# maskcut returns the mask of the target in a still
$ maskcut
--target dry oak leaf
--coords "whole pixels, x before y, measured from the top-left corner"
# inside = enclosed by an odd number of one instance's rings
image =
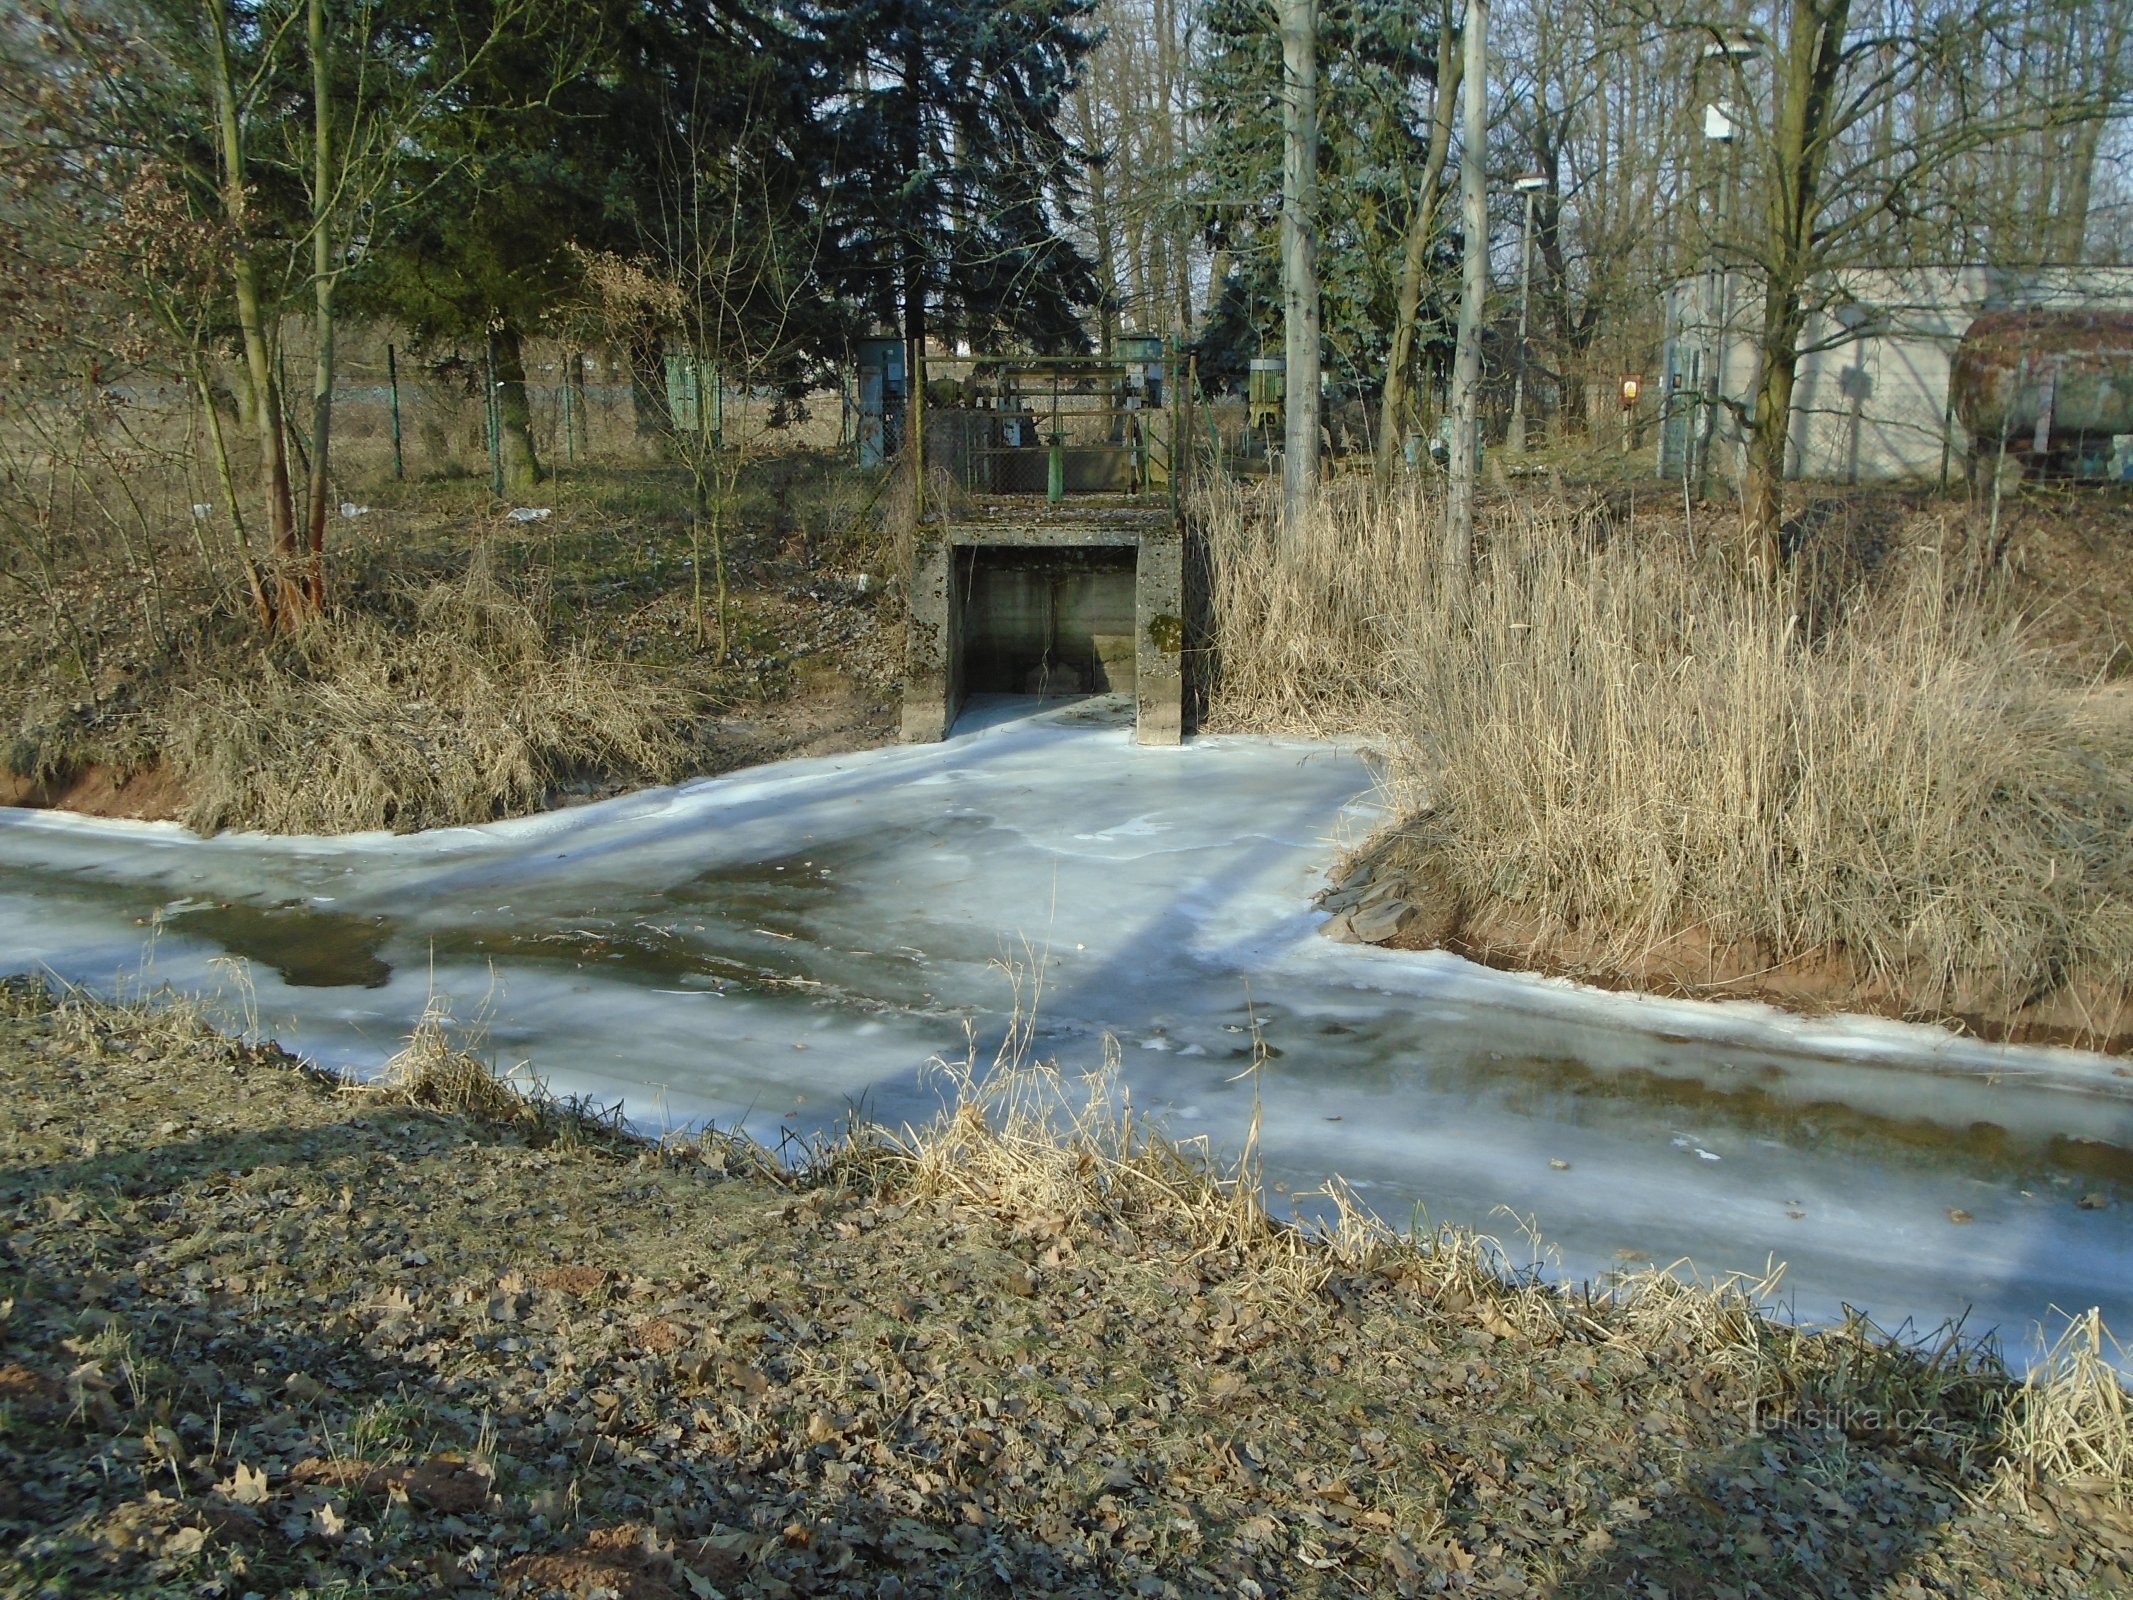
[[[239,1462],[230,1480],[217,1485],[220,1492],[227,1498],[237,1504],[250,1506],[263,1504],[269,1497],[267,1476],[263,1470]]]

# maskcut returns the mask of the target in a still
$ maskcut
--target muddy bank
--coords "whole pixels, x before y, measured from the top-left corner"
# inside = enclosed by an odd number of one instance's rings
[[[1301,1252],[1168,1168],[1171,1203],[1118,1167],[1105,1200],[1077,1159],[1028,1158],[967,1123],[938,1160],[848,1160],[809,1184],[765,1177],[745,1148],[718,1140],[651,1151],[566,1114],[457,1115],[447,1079],[402,1095],[355,1094],[266,1048],[223,1040],[183,1016],[50,1001],[16,986],[0,1020],[0,1204],[9,1214],[0,1372],[12,1422],[0,1441],[0,1563],[11,1591],[56,1595],[314,1591],[759,1596],[1040,1592],[1096,1595],[1798,1593],[2096,1594],[2127,1591],[2133,1524],[2095,1492],[1988,1493],[2006,1383],[1970,1358],[1938,1371],[1871,1357],[1878,1407],[1825,1408],[1837,1368],[1866,1354],[1790,1337],[1701,1295],[1655,1295],[1627,1308],[1492,1287],[1461,1251]]]
[[[2013,1004],[2002,995],[1942,995],[1937,986],[1906,983],[1873,973],[1838,949],[1822,949],[1784,958],[1763,941],[1724,941],[1703,928],[1689,928],[1626,953],[1616,929],[1568,928],[1514,903],[1470,900],[1439,888],[1443,875],[1395,841],[1366,849],[1348,863],[1316,901],[1331,917],[1320,931],[1336,940],[1411,950],[1442,949],[1497,970],[1564,977],[1609,990],[1701,1000],[1753,1000],[1806,1016],[1855,1014],[1942,1026],[1992,1042],[2063,1046],[2116,1055],[2133,1054],[2133,997],[2087,982],[2068,983]]]
[[[0,805],[43,810],[62,810],[88,816],[140,820],[176,820],[183,812],[187,798],[185,786],[168,767],[159,763],[140,770],[124,771],[100,764],[89,765],[61,778],[39,780],[0,770]]]

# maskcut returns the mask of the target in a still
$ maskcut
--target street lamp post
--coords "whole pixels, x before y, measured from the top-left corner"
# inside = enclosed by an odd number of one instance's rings
[[[1526,448],[1525,398],[1531,267],[1536,195],[1547,186],[1547,178],[1538,174],[1527,174],[1515,179],[1513,187],[1524,196],[1524,219],[1521,250],[1521,277],[1513,404],[1506,441],[1507,452],[1522,455]]]
[[[1727,397],[1725,378],[1730,364],[1731,298],[1731,263],[1725,254],[1730,223],[1730,195],[1737,159],[1734,148],[1741,132],[1742,114],[1735,101],[1724,99],[1705,105],[1703,123],[1704,139],[1721,150],[1710,250],[1701,314],[1705,333],[1706,363],[1703,402],[1695,449],[1698,498],[1708,495],[1711,448],[1718,437],[1718,414]],[[1747,33],[1727,33],[1704,44],[1701,58],[1738,69],[1761,53],[1759,43]]]

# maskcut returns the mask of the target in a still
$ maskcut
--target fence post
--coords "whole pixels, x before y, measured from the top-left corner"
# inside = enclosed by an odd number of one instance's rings
[[[394,346],[388,342],[387,351],[390,424],[390,435],[392,450],[393,475],[396,480],[404,480],[404,465],[402,449],[402,431],[400,399]]]
[[[567,353],[561,365],[562,391],[562,426],[564,437],[566,464],[574,468],[576,456],[576,422],[573,405],[572,365],[575,358]]]
[[[490,459],[492,491],[499,499],[503,496],[504,486],[495,342],[493,334],[486,341],[484,355],[484,388],[486,439]]]

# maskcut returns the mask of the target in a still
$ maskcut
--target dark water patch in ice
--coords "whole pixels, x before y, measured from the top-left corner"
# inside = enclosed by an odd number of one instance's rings
[[[2133,1148],[2107,1140],[2007,1125],[1982,1117],[1959,1120],[1963,1107],[1921,1098],[1919,1115],[1895,1115],[1828,1098],[1789,1099],[1786,1071],[1774,1063],[1756,1063],[1730,1084],[1633,1067],[1603,1071],[1570,1056],[1512,1057],[1492,1055],[1445,1062],[1434,1070],[1444,1088],[1495,1099],[1514,1114],[1580,1125],[1613,1123],[1628,1117],[1645,1127],[1661,1120],[1707,1130],[1721,1127],[1732,1135],[1794,1150],[1840,1153],[1850,1150],[1879,1161],[1895,1159],[1988,1180],[2045,1183],[2103,1182],[2133,1194]],[[2100,1107],[2126,1122],[2127,1107]]]
[[[390,980],[393,968],[379,956],[394,932],[387,917],[325,910],[299,903],[263,906],[232,902],[189,906],[164,914],[163,925],[172,931],[213,942],[230,954],[272,969],[289,986],[311,988],[344,987],[381,988]]]

